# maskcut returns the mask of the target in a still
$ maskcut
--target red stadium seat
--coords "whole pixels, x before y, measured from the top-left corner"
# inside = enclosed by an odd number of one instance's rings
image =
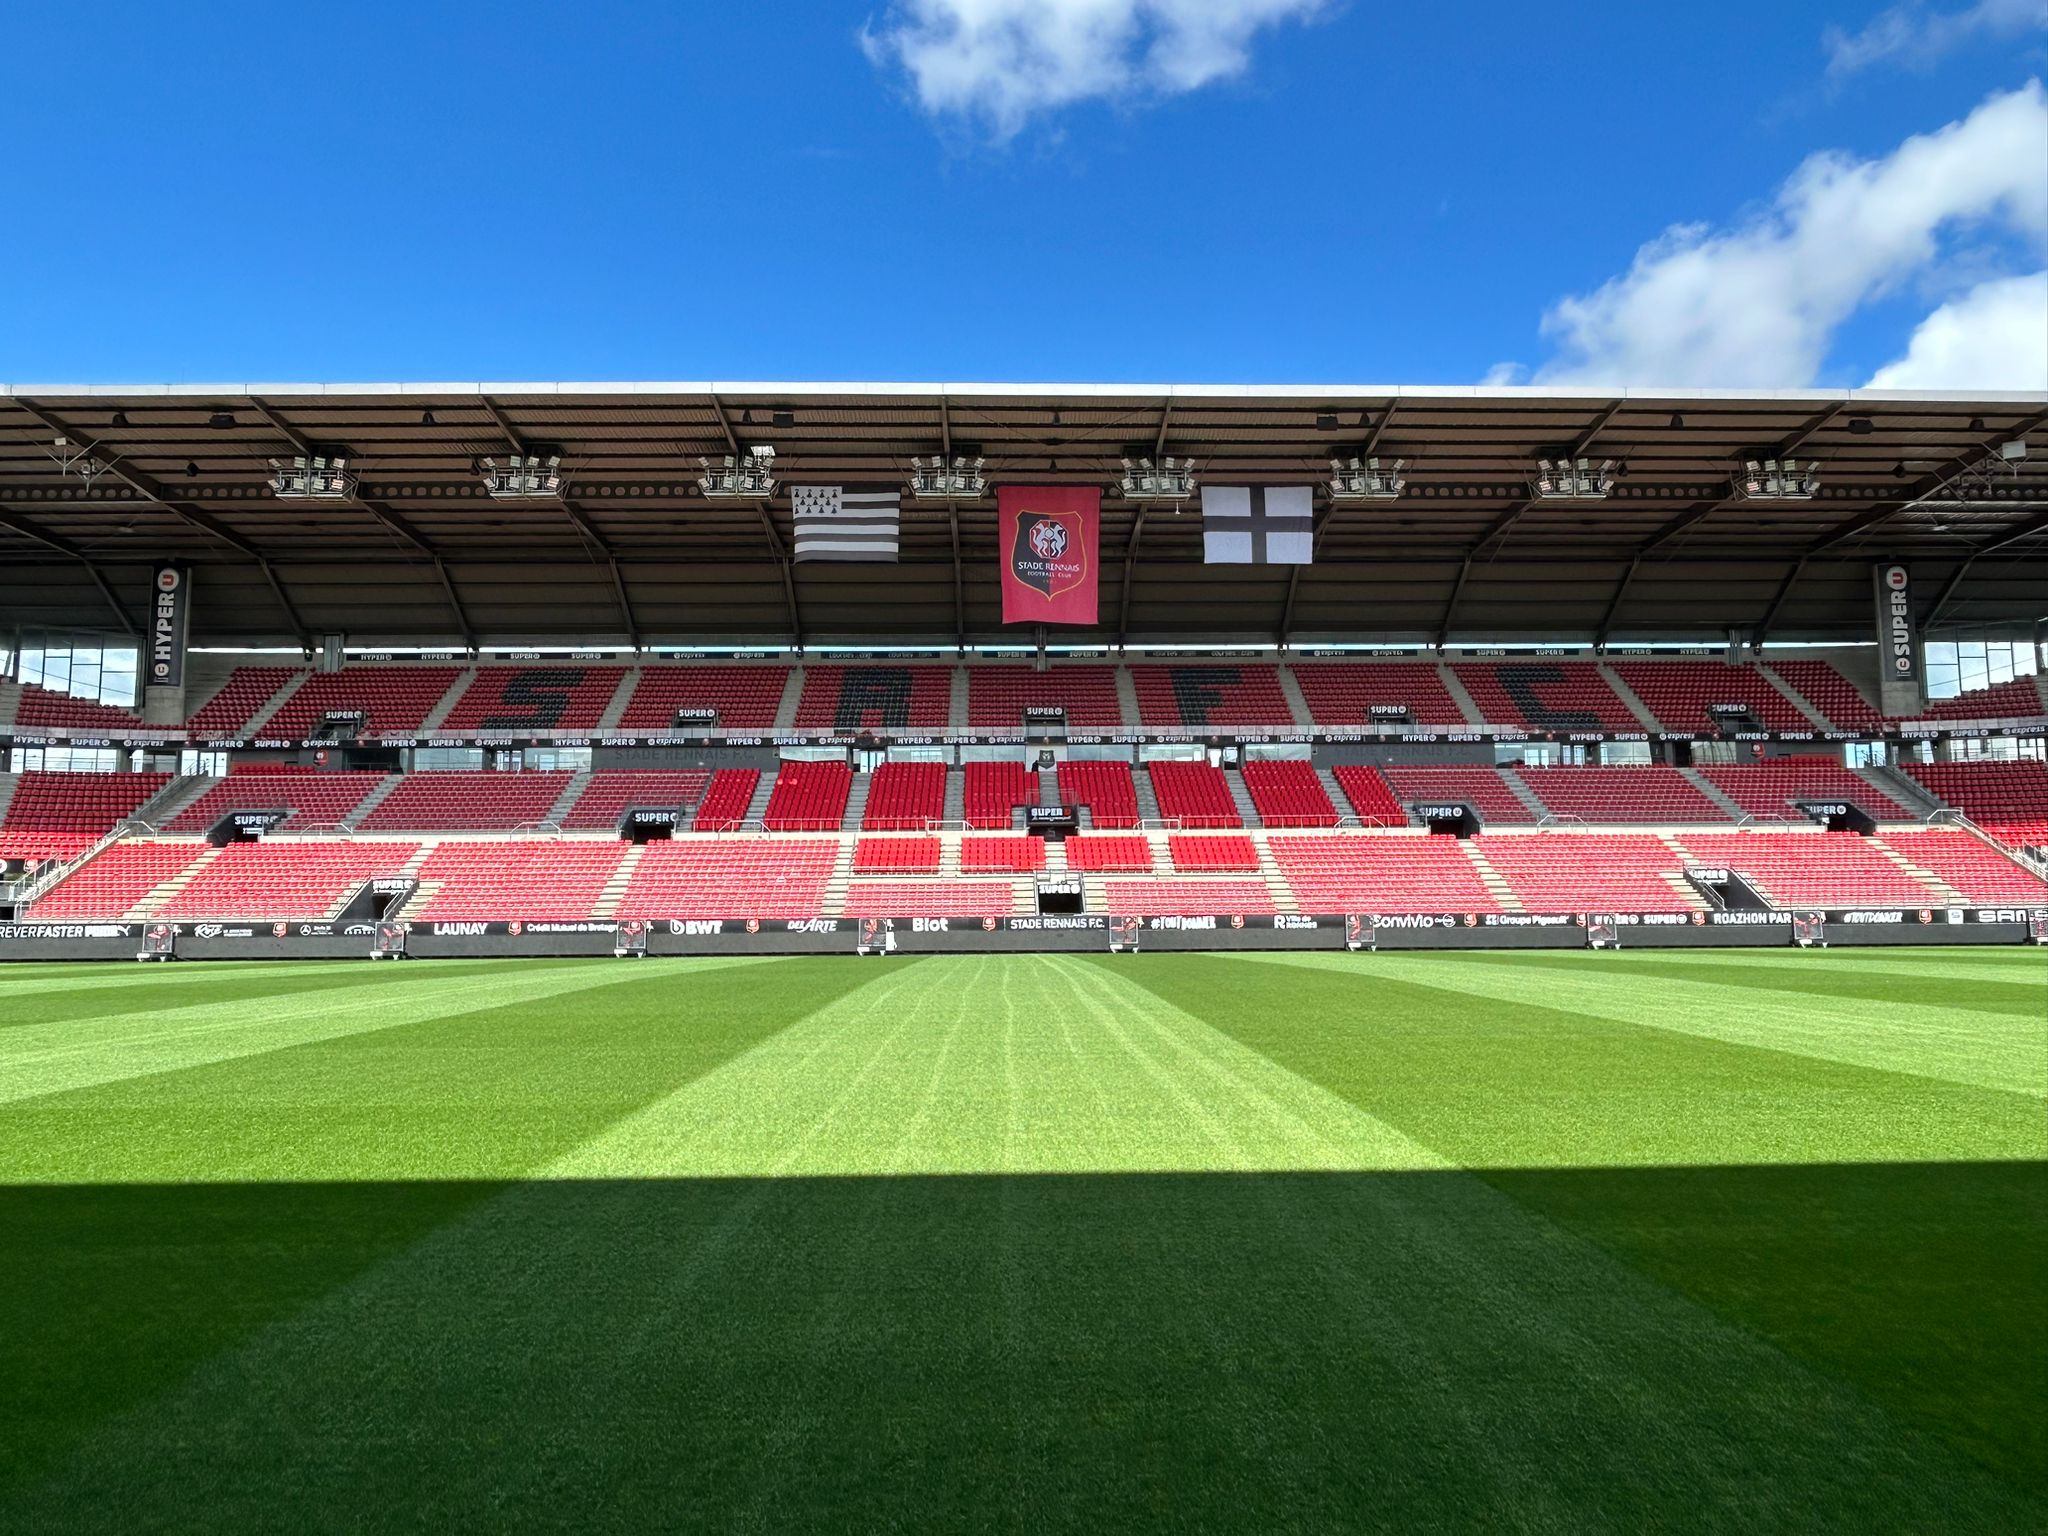
[[[920,830],[944,818],[948,768],[941,762],[890,761],[879,765],[869,777],[868,793],[861,824],[864,830]]]
[[[497,732],[532,734],[552,731],[585,734],[594,732],[628,670],[619,666],[506,665],[482,667],[437,728],[440,732],[468,734]]]
[[[871,731],[944,732],[949,728],[953,671],[946,666],[868,664],[855,666],[806,666],[794,724],[800,730],[848,735]]]
[[[1132,665],[1130,671],[1143,725],[1198,728],[1232,726],[1291,729],[1296,723],[1274,666],[1222,663],[1191,665]]]
[[[1063,760],[1058,764],[1057,775],[1062,802],[1089,809],[1090,825],[1096,828],[1130,828],[1139,825],[1138,803],[1130,765],[1121,761],[1097,760]]]
[[[1207,762],[1157,760],[1146,765],[1161,817],[1185,827],[1206,828],[1233,828],[1243,825],[1223,770]]]
[[[836,831],[841,827],[851,786],[852,770],[849,762],[788,760],[780,764],[763,816],[763,824],[769,831]]]
[[[644,667],[618,726],[622,732],[663,734],[676,730],[678,711],[712,711],[717,725],[727,730],[764,731],[773,727],[787,685],[789,668],[782,666],[651,664]]]

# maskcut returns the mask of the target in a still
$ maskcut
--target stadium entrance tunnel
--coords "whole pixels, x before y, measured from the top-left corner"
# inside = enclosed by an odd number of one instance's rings
[[[1414,815],[1426,824],[1430,834],[1469,838],[1481,831],[1481,823],[1472,806],[1461,802],[1414,803],[1410,808]]]

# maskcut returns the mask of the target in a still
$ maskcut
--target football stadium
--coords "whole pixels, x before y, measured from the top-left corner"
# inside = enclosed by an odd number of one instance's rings
[[[697,384],[9,389],[0,394],[0,610],[8,619],[0,788],[0,1284],[9,1296],[0,1524],[25,1530],[548,1526],[2024,1530],[2048,1522],[2048,1291],[2048,760],[2048,397],[1997,393]]]

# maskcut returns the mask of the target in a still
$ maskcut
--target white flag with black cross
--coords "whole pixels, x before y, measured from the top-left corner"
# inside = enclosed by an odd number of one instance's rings
[[[797,561],[896,562],[898,555],[901,492],[896,487],[850,487],[815,485],[791,486],[794,532],[794,557]]]
[[[1312,487],[1303,486],[1261,487],[1203,485],[1201,489],[1205,563],[1309,565],[1313,559]]]

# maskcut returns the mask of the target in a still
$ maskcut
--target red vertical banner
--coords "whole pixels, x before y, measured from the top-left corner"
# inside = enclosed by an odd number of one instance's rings
[[[999,561],[1004,623],[1096,624],[1098,613],[1098,578],[1099,490],[1095,488],[1006,486],[998,487]]]

